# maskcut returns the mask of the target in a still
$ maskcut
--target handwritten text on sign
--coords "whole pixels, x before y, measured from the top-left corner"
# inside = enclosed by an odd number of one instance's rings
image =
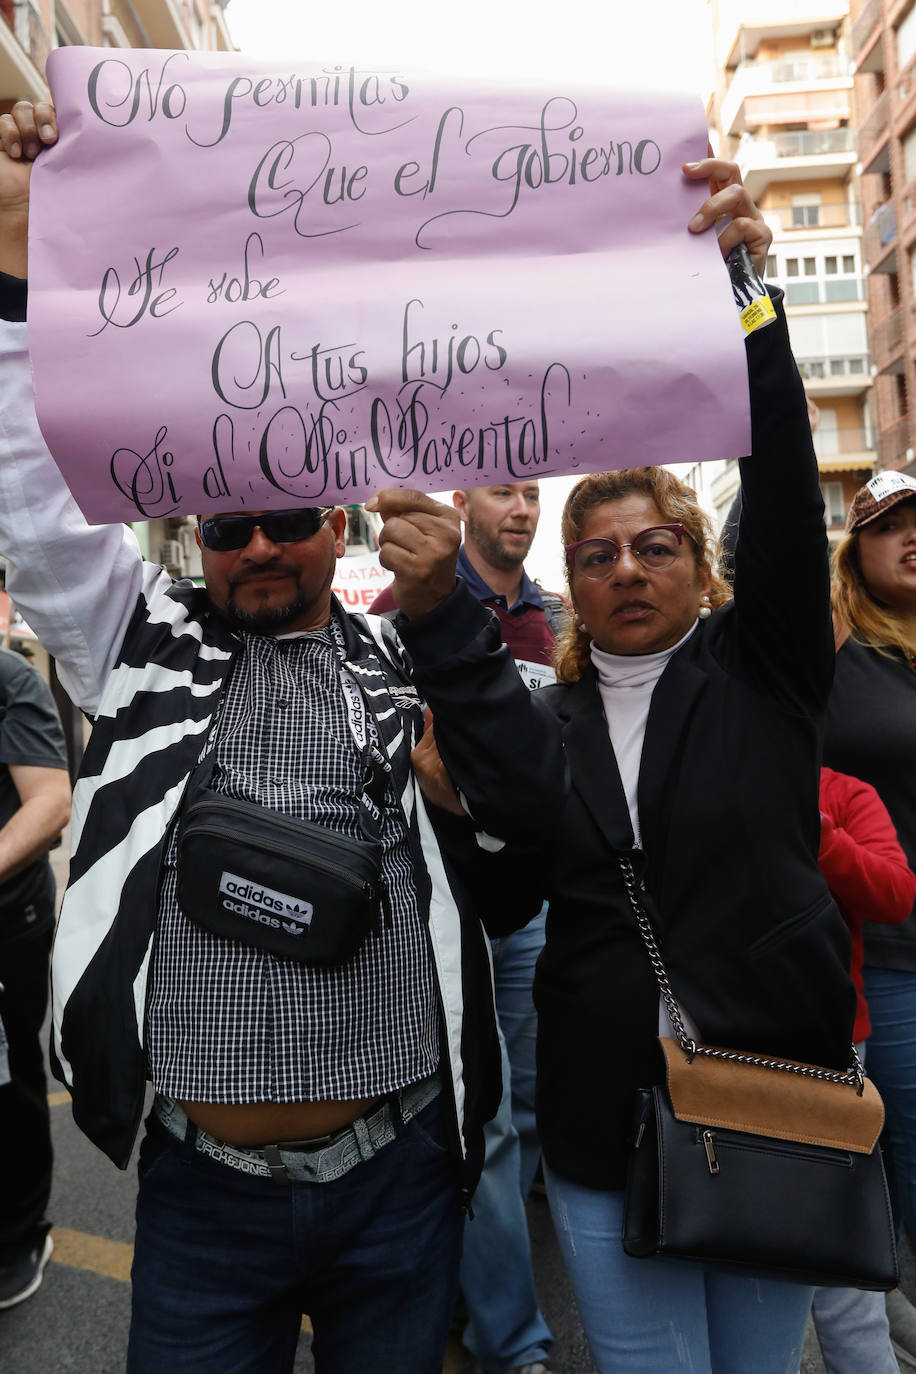
[[[234,55],[72,48],[53,53],[48,69],[62,129],[59,144],[39,159],[33,180],[30,325],[39,419],[49,444],[85,514],[92,520],[151,518],[179,513],[356,501],[392,483],[434,490],[634,464],[736,456],[749,447],[745,363],[727,279],[712,236],[691,237],[684,226],[706,194],[681,176],[680,163],[703,155],[707,138],[698,101],[607,92],[446,86],[399,71],[271,64]]]

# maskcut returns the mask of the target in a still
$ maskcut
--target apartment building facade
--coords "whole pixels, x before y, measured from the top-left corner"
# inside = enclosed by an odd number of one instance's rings
[[[44,78],[45,63],[52,48],[74,44],[86,44],[92,46],[230,51],[234,48],[223,11],[229,0],[0,0],[0,113],[5,112],[16,99],[37,99],[48,94]]]
[[[864,246],[868,280],[875,376],[878,466],[915,472],[916,432],[913,411],[916,394],[916,7],[913,0],[851,0],[851,46],[855,67],[856,100],[859,113],[858,149],[867,217]]]
[[[851,495],[873,472],[876,460],[872,367],[868,338],[868,297],[863,250],[864,216],[857,173],[858,154],[847,0],[710,0],[716,76],[710,119],[722,154],[738,161],[745,182],[775,235],[765,275],[784,289],[791,337],[808,396],[829,529],[836,537],[841,532]],[[716,474],[709,493],[720,520],[725,516],[738,481],[735,463]]]

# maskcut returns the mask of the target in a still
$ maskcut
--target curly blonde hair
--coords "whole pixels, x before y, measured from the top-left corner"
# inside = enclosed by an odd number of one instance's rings
[[[831,597],[835,617],[857,642],[891,657],[901,653],[911,662],[916,656],[916,636],[911,626],[875,598],[868,589],[862,574],[859,553],[859,530],[843,535],[833,554],[833,575],[831,585]]]
[[[698,570],[710,584],[709,603],[714,609],[728,601],[732,593],[719,571],[718,545],[709,518],[699,505],[695,491],[661,466],[602,472],[584,477],[574,487],[566,500],[561,519],[561,536],[564,547],[581,539],[587,516],[595,507],[635,494],[653,500],[665,523],[681,523],[691,536],[691,546]],[[590,635],[579,627],[574,615],[559,639],[555,659],[558,682],[573,683],[581,679],[590,661]],[[570,602],[574,605],[569,568],[567,563],[566,574]]]

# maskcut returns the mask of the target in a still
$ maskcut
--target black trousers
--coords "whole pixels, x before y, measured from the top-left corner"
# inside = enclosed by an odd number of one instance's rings
[[[42,1242],[50,1226],[45,1215],[51,1188],[52,1154],[45,1060],[40,1034],[48,1003],[51,930],[8,948],[0,941],[0,1013],[8,1040],[11,1081],[0,1088],[0,1265],[18,1250]]]

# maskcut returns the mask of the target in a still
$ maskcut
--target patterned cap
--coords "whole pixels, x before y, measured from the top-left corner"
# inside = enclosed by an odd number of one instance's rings
[[[916,499],[916,478],[897,471],[882,471],[858,490],[850,506],[846,523],[846,530],[849,534],[875,519],[886,510],[907,499]]]

